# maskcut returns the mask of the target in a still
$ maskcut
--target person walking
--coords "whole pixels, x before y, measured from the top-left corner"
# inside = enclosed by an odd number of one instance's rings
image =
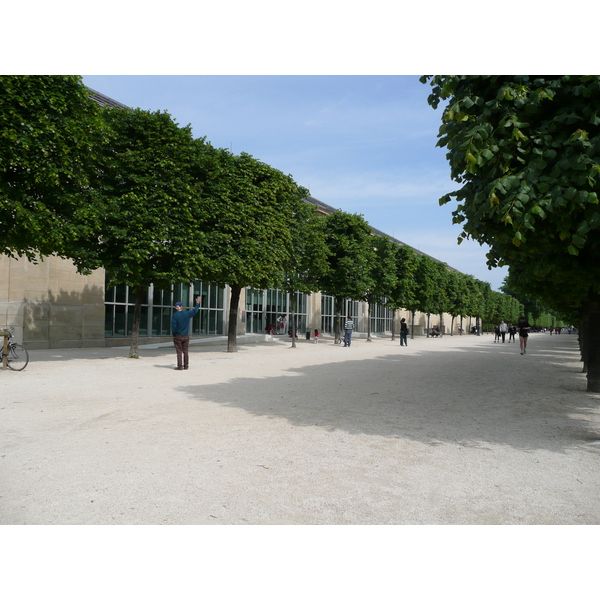
[[[354,327],[354,322],[349,318],[345,321],[344,330],[344,347],[350,347],[351,343],[351,338]]]
[[[498,342],[499,344],[500,338],[500,328],[497,324],[494,329],[494,343]]]
[[[315,344],[318,343],[319,335],[319,331],[320,330],[316,329],[314,331],[314,342]]]
[[[286,316],[282,314],[278,317],[276,321],[277,321],[279,330],[278,334],[281,335],[285,335],[287,327],[287,316]]]
[[[177,366],[174,370],[187,370],[189,366],[189,325],[191,320],[198,312],[200,308],[201,297],[197,295],[195,308],[187,311],[183,311],[183,306],[181,302],[176,302],[175,305],[176,312],[173,314],[171,327],[172,331],[174,345],[177,353]]]
[[[513,344],[515,341],[515,336],[517,329],[512,323],[511,323],[508,330],[509,332],[509,344],[512,340]]]
[[[407,346],[407,339],[408,329],[405,318],[401,318],[400,331],[400,345],[403,346]]]
[[[508,333],[508,328],[507,324],[503,321],[501,321],[501,323],[499,327],[501,336],[502,338],[502,343],[505,343],[505,338],[507,331]]]
[[[524,317],[520,317],[518,322],[517,327],[519,334],[521,355],[525,354],[527,345],[528,336],[528,332],[530,329],[530,324],[526,321]]]

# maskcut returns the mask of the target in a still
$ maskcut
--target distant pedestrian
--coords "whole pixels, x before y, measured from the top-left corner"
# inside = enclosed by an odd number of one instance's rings
[[[500,328],[497,324],[494,329],[494,335],[495,335],[494,339],[494,343],[498,342],[499,344],[500,338]]]
[[[287,315],[282,315],[278,317],[276,321],[278,322],[279,332],[280,335],[285,335],[287,332],[288,319]]]
[[[507,331],[508,333],[508,328],[507,324],[503,321],[501,321],[501,323],[499,327],[501,336],[502,338],[502,343],[505,343],[505,338]]]
[[[177,353],[177,366],[174,370],[187,370],[189,366],[189,357],[188,353],[189,343],[189,324],[191,320],[198,312],[200,308],[201,297],[197,295],[195,308],[187,311],[183,311],[183,306],[181,302],[176,302],[175,305],[176,312],[173,314],[171,327],[172,331],[174,345]]]
[[[320,330],[316,329],[314,331],[314,342],[315,344],[318,343],[319,337],[319,331]]]
[[[344,347],[350,347],[351,343],[352,332],[354,328],[354,322],[349,318],[345,321],[344,330]]]
[[[526,350],[528,337],[528,333],[530,329],[530,324],[526,321],[524,317],[520,317],[518,322],[517,327],[519,334],[521,355],[526,354]]]
[[[401,318],[400,331],[400,345],[403,346],[407,346],[407,339],[408,329],[405,318]]]
[[[515,341],[515,335],[517,331],[517,328],[511,323],[508,330],[509,334],[509,344],[512,340],[513,344]]]

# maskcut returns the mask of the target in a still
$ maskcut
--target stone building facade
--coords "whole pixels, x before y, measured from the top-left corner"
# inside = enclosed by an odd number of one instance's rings
[[[129,344],[133,306],[131,291],[124,286],[107,289],[104,270],[100,269],[88,276],[78,274],[72,262],[54,256],[46,257],[34,264],[26,259],[0,256],[0,327],[14,327],[16,338],[31,349],[116,346]],[[171,339],[169,328],[174,302],[179,301],[190,307],[196,294],[203,297],[201,310],[192,323],[192,336],[212,336],[225,335],[229,300],[228,290],[197,281],[189,286],[173,286],[168,290],[156,290],[151,285],[144,300],[142,312],[141,343],[155,343]],[[277,290],[248,290],[242,292],[238,322],[238,334],[265,334],[269,331],[287,335],[280,325],[289,319],[289,295]],[[297,328],[299,336],[309,335],[316,329],[326,335],[333,331],[333,298],[316,293],[309,296],[298,294]],[[404,316],[412,327],[413,318],[407,311],[391,311],[382,304],[371,307],[371,329],[374,336],[390,335],[393,327],[397,333],[400,318]],[[358,338],[367,334],[369,314],[366,303],[346,301],[344,315],[354,318]],[[121,108],[127,107],[91,89],[90,96],[99,104]],[[413,330],[414,335],[425,335],[426,315],[416,313]],[[320,213],[327,214],[336,210],[314,198],[306,198]],[[451,316],[432,317],[431,326],[439,326],[447,333]],[[374,234],[387,235],[374,229]],[[453,327],[458,333],[459,322]]]

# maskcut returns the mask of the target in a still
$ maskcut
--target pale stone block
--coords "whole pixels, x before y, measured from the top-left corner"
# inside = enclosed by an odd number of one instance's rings
[[[54,325],[50,325],[49,330],[49,338],[51,345],[59,341],[59,340],[67,342],[79,342],[80,345],[83,338],[83,332],[81,327],[74,326]]]
[[[77,327],[80,328],[83,324],[83,305],[74,305],[56,304],[51,306],[50,315],[50,327],[59,326]]]

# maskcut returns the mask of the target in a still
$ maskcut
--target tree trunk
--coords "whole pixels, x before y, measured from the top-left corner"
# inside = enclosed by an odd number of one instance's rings
[[[368,342],[372,342],[371,335],[371,302],[369,298],[367,301],[367,337],[366,341]]]
[[[230,303],[229,316],[228,331],[227,352],[237,352],[237,327],[238,313],[241,290],[241,285],[235,284],[230,286]]]
[[[429,338],[430,336],[430,315],[431,314],[427,313],[427,324],[426,337]]]
[[[134,289],[135,296],[134,315],[133,314],[132,332],[130,349],[129,354],[129,358],[139,358],[139,334],[141,317],[142,295],[144,288],[145,287],[139,286]]]
[[[412,311],[411,328],[411,339],[414,339],[414,324],[416,311]]]
[[[291,292],[290,305],[291,328],[292,338],[292,343],[291,347],[296,349],[296,291]]]
[[[450,335],[453,336],[453,328],[455,317],[456,316],[452,315],[451,324],[451,328]]]
[[[578,336],[581,356],[581,360],[583,364],[582,369],[582,373],[587,373],[588,367],[588,324],[589,324],[587,311],[587,306],[582,308],[580,312],[579,331]]]
[[[391,329],[391,341],[395,341],[395,328],[396,316],[397,311],[395,310],[394,310],[392,318]]]
[[[341,302],[344,301],[337,298],[336,296],[335,301],[335,311],[336,315],[334,321],[334,344],[341,344],[341,322],[340,324]]]
[[[596,294],[590,294],[590,298],[588,302],[588,313],[589,323],[587,329],[587,344],[588,348],[587,353],[587,392],[600,392],[600,299],[600,295]]]

